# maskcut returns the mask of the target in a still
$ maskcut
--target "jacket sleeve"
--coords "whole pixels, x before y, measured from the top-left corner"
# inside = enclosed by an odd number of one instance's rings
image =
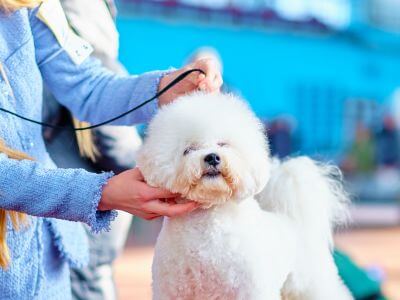
[[[146,73],[138,76],[118,76],[103,68],[97,59],[89,57],[79,64],[75,64],[66,48],[72,49],[70,45],[61,45],[52,30],[37,17],[39,7],[30,11],[30,22],[35,45],[37,63],[44,81],[60,103],[66,106],[79,120],[94,123],[99,123],[114,117],[132,108],[157,94],[160,78],[169,71],[158,71]],[[157,110],[158,104],[157,99],[112,124],[117,125],[131,125],[148,121]]]
[[[111,173],[94,174],[81,169],[45,169],[38,163],[33,161],[23,160],[22,161],[10,159],[4,154],[0,154],[0,208],[7,210],[17,211],[40,217],[48,217],[87,223],[94,231],[99,231],[108,227],[110,222],[115,218],[117,212],[111,211],[107,211],[103,212],[97,211],[98,204],[100,200],[103,187],[107,181],[113,174]]]

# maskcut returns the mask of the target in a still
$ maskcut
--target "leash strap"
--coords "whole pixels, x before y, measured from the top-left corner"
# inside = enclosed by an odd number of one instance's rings
[[[147,100],[127,111],[115,117],[100,123],[86,127],[78,128],[74,128],[71,130],[77,131],[81,131],[94,129],[113,122],[124,117],[125,116],[135,111],[158,98],[180,82],[193,72],[197,72],[201,73],[205,75],[204,71],[200,69],[191,69],[184,72],[178,76],[176,78],[160,91],[156,93],[153,97]],[[40,125],[44,127],[47,127],[55,129],[70,129],[70,127],[60,126],[45,123],[28,118],[3,108],[0,108],[0,111],[12,115],[25,121]],[[5,72],[1,64],[0,65],[0,74],[6,81],[9,85]]]

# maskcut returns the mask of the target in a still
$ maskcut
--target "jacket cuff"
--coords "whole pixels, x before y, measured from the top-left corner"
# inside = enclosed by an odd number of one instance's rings
[[[90,213],[88,217],[87,224],[91,227],[92,232],[97,233],[104,231],[109,231],[111,222],[114,221],[118,214],[116,210],[104,211],[100,211],[97,209],[102,196],[102,192],[104,187],[107,183],[110,178],[114,176],[114,172],[109,172],[100,174],[102,177],[100,183],[92,201],[91,205],[91,209]]]

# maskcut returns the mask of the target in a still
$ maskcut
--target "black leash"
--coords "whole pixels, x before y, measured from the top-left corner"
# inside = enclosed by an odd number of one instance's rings
[[[184,79],[189,75],[194,72],[199,72],[205,75],[204,71],[200,69],[191,69],[184,72],[177,77],[165,87],[160,91],[156,93],[153,97],[145,101],[131,109],[113,118],[95,125],[87,127],[81,128],[72,128],[72,130],[77,131],[81,131],[88,130],[100,127],[107,124],[111,123],[135,111],[149,103],[162,95]],[[48,127],[56,129],[71,129],[70,127],[60,126],[50,124],[30,119],[16,113],[0,107],[0,111],[4,112],[26,121],[40,125],[44,127]]]

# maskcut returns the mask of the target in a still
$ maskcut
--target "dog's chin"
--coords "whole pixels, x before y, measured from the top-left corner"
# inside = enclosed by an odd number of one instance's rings
[[[172,181],[170,185],[166,185],[166,188],[176,193],[181,194],[183,198],[199,203],[204,208],[208,208],[212,206],[223,204],[230,201],[234,201],[237,197],[241,187],[241,181],[239,176],[225,165],[218,167],[195,168],[190,166],[182,168],[177,173],[176,179]]]
[[[222,204],[232,199],[233,189],[226,180],[225,176],[223,175],[221,171],[214,169],[205,171],[195,185],[192,185],[186,196],[187,198],[196,202],[200,204],[204,208],[208,208],[212,206]]]

